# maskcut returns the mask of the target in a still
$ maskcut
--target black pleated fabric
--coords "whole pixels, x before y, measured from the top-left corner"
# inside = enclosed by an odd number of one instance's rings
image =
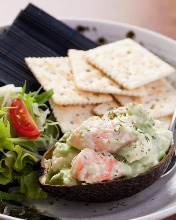
[[[46,57],[67,56],[68,49],[80,49],[85,50],[95,48],[97,44],[82,35],[73,29],[49,15],[40,9],[31,4],[29,4],[25,9],[21,11],[9,29],[3,35],[0,39],[0,86],[7,84],[15,84],[15,86],[22,86],[27,79],[27,92],[37,90],[40,85],[27,67],[24,61],[24,57]]]

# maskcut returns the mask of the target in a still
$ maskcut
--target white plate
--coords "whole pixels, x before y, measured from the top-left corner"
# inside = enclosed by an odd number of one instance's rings
[[[71,202],[63,200],[57,201],[52,199],[46,200],[32,201],[28,200],[25,204],[35,207],[40,211],[45,212],[50,216],[54,216],[57,218],[65,220],[68,219],[81,219],[104,220],[108,219],[110,220],[114,219],[123,220],[131,219],[140,220],[155,220],[162,219],[176,213],[176,167],[170,173],[156,181],[152,186],[132,197],[120,201],[96,204],[88,204],[77,202]],[[176,42],[169,38],[145,29],[121,23],[94,20],[86,19],[88,20],[72,19],[62,19],[65,23],[74,28],[81,25],[88,28],[90,30],[84,31],[84,35],[95,41],[99,38],[105,38],[106,42],[110,42],[125,38],[131,30],[135,36],[133,39],[141,43],[147,48],[171,64],[171,65],[176,67]],[[5,219],[14,219],[16,218],[7,217],[0,214],[0,218]],[[0,34],[4,29],[0,28]],[[172,76],[171,81],[175,84]]]

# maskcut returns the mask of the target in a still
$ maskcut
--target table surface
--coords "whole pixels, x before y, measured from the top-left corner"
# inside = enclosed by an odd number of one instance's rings
[[[149,29],[158,32],[174,39],[176,39],[176,0],[58,0],[31,0],[30,2],[41,8],[58,19],[62,17],[68,17],[91,18],[102,19],[115,21],[127,23],[135,25]],[[0,26],[3,25],[11,24],[18,13],[22,9],[29,3],[29,1],[25,0],[14,0],[16,1],[8,0],[0,0]],[[176,215],[169,217],[164,220],[176,220]]]

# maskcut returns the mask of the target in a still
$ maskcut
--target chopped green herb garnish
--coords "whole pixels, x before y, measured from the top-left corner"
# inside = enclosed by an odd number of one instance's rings
[[[154,109],[155,108],[155,104],[153,104],[150,108],[150,109]]]

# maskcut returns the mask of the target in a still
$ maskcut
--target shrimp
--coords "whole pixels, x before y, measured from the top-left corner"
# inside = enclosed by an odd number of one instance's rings
[[[81,126],[74,130],[70,137],[70,142],[72,146],[81,150],[81,149],[88,148],[94,149],[96,151],[100,151],[105,150],[111,153],[115,153],[121,148],[134,142],[136,138],[135,137],[130,129],[122,127],[121,125],[116,122],[112,120],[105,119],[94,116],[83,122]]]
[[[85,149],[81,151],[73,162],[71,170],[73,174],[72,176],[77,178],[79,181],[83,181],[87,183],[94,183],[103,181],[108,180],[112,180],[120,177],[125,174],[124,173],[124,164],[116,160],[111,154],[106,151],[99,152],[95,152],[94,150],[87,148],[85,148]]]

